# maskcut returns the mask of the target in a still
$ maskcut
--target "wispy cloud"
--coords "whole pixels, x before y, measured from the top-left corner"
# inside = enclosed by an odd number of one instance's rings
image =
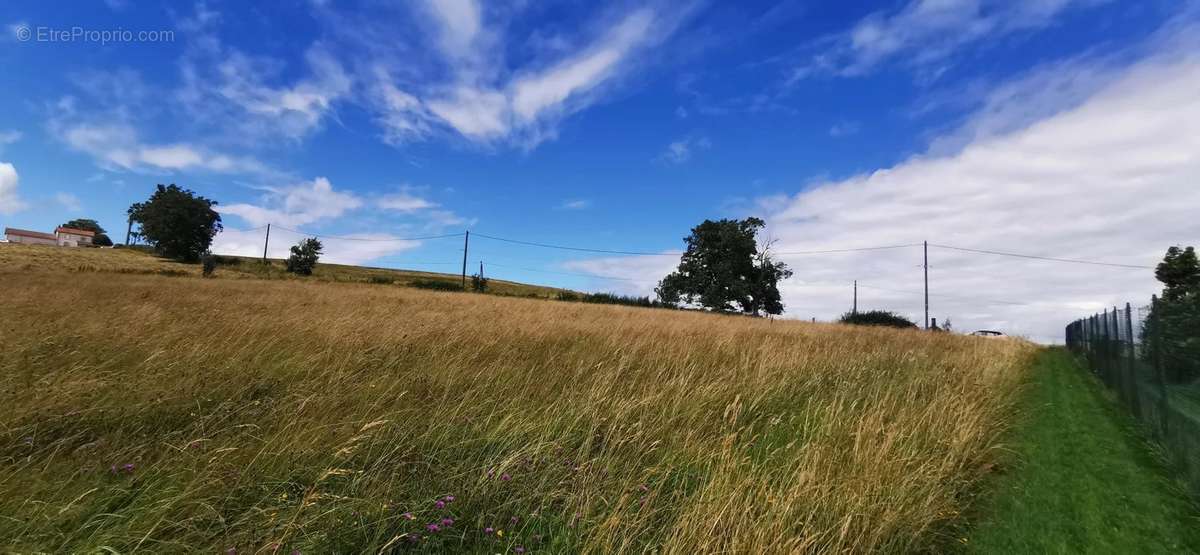
[[[829,133],[830,137],[839,138],[857,134],[861,127],[861,123],[854,121],[842,121],[830,126]]]
[[[816,75],[857,76],[872,72],[885,63],[896,61],[922,73],[925,78],[935,77],[965,46],[986,43],[1017,32],[1044,28],[1052,24],[1058,16],[1072,9],[1083,8],[1107,2],[1103,0],[911,0],[897,11],[880,11],[867,16],[846,31],[817,40],[801,50],[801,61],[790,70],[789,81],[795,81]]]
[[[707,137],[701,136],[690,135],[670,143],[660,155],[659,158],[664,161],[673,164],[681,164],[690,160],[695,152],[708,149],[712,146],[711,142]]]
[[[5,130],[0,132],[0,149],[6,146],[14,143],[20,140],[23,135],[20,131],[14,130]]]
[[[662,7],[641,7],[613,17],[600,19],[608,25],[578,30],[579,37],[555,40],[556,47],[512,65],[503,52],[504,20],[499,16],[488,19],[488,11],[471,1],[427,4],[425,8],[436,23],[436,42],[444,58],[439,72],[400,63],[388,54],[380,55],[367,77],[374,80],[369,96],[386,140],[393,143],[424,140],[438,130],[449,130],[472,142],[485,145],[512,144],[528,149],[557,135],[557,128],[563,119],[599,101],[608,88],[637,66],[635,53],[644,51],[669,37],[689,9],[666,10]]]
[[[79,198],[74,194],[66,192],[57,192],[54,196],[56,202],[66,210],[69,212],[80,212],[82,209],[82,204]]]
[[[580,210],[585,209],[591,206],[591,201],[586,199],[573,199],[565,201],[558,206],[559,209],[566,210]]]

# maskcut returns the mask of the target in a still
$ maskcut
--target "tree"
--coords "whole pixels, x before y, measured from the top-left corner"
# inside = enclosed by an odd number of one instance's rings
[[[1143,353],[1147,358],[1160,357],[1167,379],[1172,382],[1188,382],[1200,376],[1200,263],[1193,247],[1182,248],[1173,245],[1167,251],[1162,262],[1156,266],[1155,276],[1164,286],[1161,297],[1152,303],[1149,318],[1144,322],[1142,330]]]
[[[681,302],[690,304],[697,303],[710,310],[726,312],[738,311],[754,315],[783,313],[783,305],[777,286],[779,281],[792,275],[786,264],[774,261],[769,253],[769,245],[760,252],[756,238],[758,231],[766,224],[760,219],[752,217],[744,220],[723,219],[718,221],[707,220],[692,229],[690,235],[685,238],[687,245],[677,270],[662,279],[655,290],[659,301],[670,306],[676,306]]]
[[[892,312],[880,310],[871,310],[873,311],[853,312],[848,312],[842,315],[839,321],[846,324],[874,326],[881,326],[901,328],[917,328],[916,324],[905,317]]]
[[[61,225],[63,227],[91,231],[94,233],[92,243],[97,246],[112,246],[113,244],[110,238],[106,235],[106,231],[100,226],[96,220],[90,219],[73,219]]]
[[[131,221],[139,225],[139,236],[151,244],[160,255],[186,262],[196,262],[209,247],[213,238],[222,228],[220,215],[212,208],[218,203],[172,184],[165,186],[159,183],[156,190],[146,202],[133,204],[127,212]]]
[[[1162,298],[1167,301],[1180,300],[1186,296],[1200,294],[1200,262],[1197,258],[1194,248],[1190,246],[1183,249],[1177,246],[1173,246],[1168,249],[1162,262],[1157,265],[1155,273],[1156,278],[1165,285]]]
[[[311,275],[317,263],[323,247],[320,241],[315,238],[307,238],[302,240],[296,245],[292,246],[290,250],[291,254],[287,260],[286,267],[286,271],[306,276]]]

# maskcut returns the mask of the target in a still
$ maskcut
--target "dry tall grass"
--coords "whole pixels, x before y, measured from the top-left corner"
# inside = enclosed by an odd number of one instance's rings
[[[1022,343],[699,314],[343,284],[26,272],[0,274],[3,350],[0,354],[0,536],[3,550],[88,551],[107,546],[120,551],[365,552],[400,550],[579,552],[750,553],[921,551],[944,547],[976,482],[994,456],[1032,349]]]

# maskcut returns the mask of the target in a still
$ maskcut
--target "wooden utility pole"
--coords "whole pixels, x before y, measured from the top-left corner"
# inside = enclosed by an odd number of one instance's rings
[[[270,223],[268,223],[266,227],[266,231],[264,243],[263,260],[264,263],[267,263],[267,258],[268,254],[267,254],[269,242],[270,228]]]
[[[464,291],[467,289],[466,284],[466,270],[468,253],[469,243],[469,230],[466,230],[464,237],[464,250],[463,254],[462,275],[462,288]]]
[[[852,314],[857,314],[857,280],[854,280],[853,299]]]
[[[928,241],[923,241],[924,258],[924,262],[923,266],[924,270],[924,294],[925,316],[925,329],[929,330],[929,300],[928,277]]]
[[[125,246],[129,246],[130,242],[132,223],[132,218],[130,217],[127,221],[127,232],[125,240]]]

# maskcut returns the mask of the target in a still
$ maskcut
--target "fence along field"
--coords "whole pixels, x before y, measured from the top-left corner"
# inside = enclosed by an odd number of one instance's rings
[[[1084,357],[1095,375],[1116,393],[1118,400],[1145,424],[1152,437],[1162,444],[1165,453],[1194,496],[1200,496],[1200,342],[1196,335],[1200,314],[1192,305],[1177,306],[1174,310],[1155,296],[1150,305],[1135,308],[1129,304],[1073,322],[1066,327],[1066,344],[1076,353]]]
[[[33,271],[3,273],[4,350],[0,351],[0,407],[0,533],[5,551],[71,551],[362,552],[398,549],[485,552],[737,552],[924,551],[951,543],[971,493],[996,457],[1032,348],[1023,343],[917,332],[824,325],[341,283]]]

